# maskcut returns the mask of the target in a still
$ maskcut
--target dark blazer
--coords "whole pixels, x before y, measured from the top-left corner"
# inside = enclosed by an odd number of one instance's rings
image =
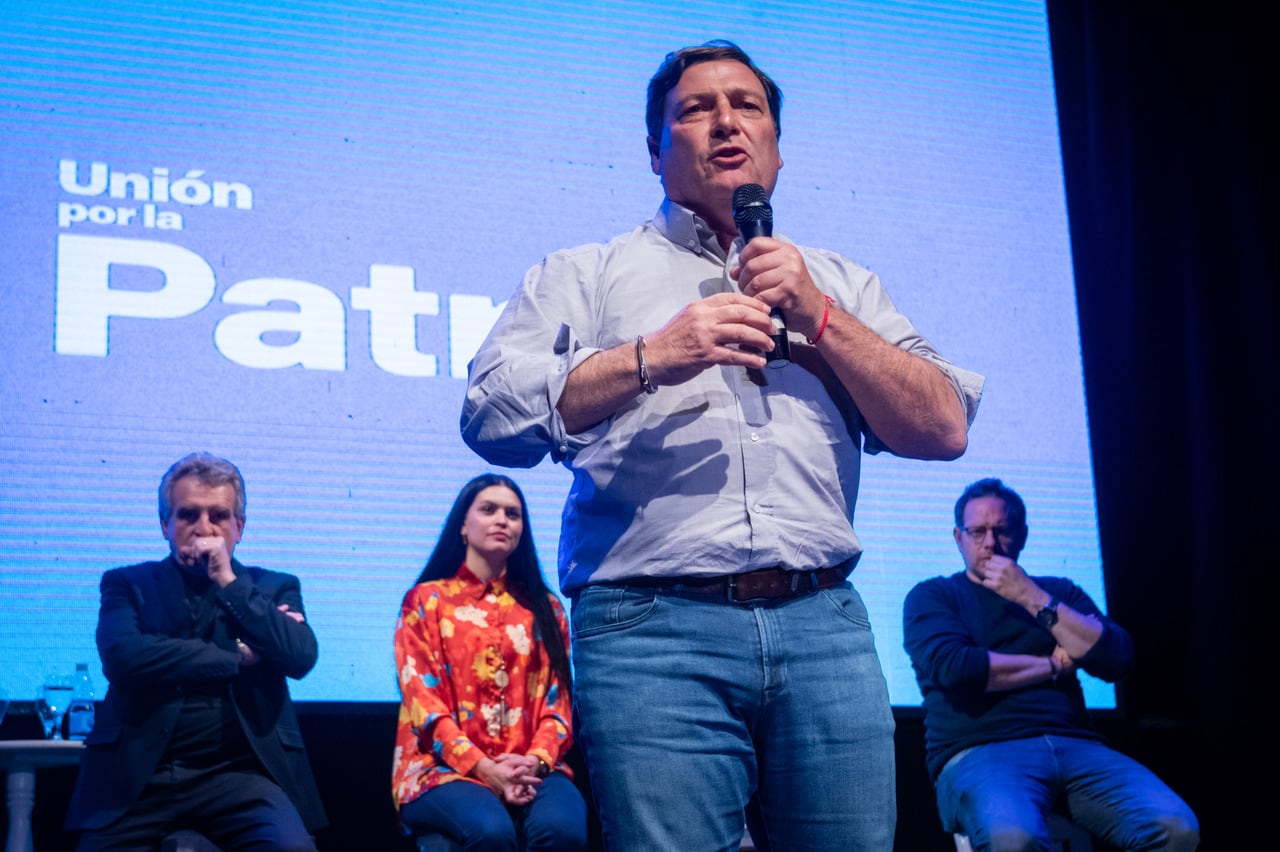
[[[102,577],[97,643],[109,689],[97,711],[95,726],[89,735],[68,812],[67,827],[75,831],[111,825],[135,800],[160,761],[179,716],[187,686],[210,681],[231,681],[231,696],[248,742],[273,780],[287,793],[310,831],[327,823],[311,771],[285,678],[302,678],[317,662],[317,643],[313,631],[277,610],[283,603],[293,612],[304,613],[299,581],[295,576],[232,563],[237,579],[215,594],[229,636],[219,644],[194,637],[195,626],[185,598],[185,588],[179,565],[172,558],[109,570]],[[260,656],[258,664],[241,667],[234,639],[238,637]]]

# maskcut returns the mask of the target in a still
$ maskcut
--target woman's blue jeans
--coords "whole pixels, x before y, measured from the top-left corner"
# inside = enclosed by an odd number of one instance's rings
[[[587,849],[585,804],[573,781],[561,772],[552,772],[539,786],[534,801],[526,806],[508,807],[487,787],[466,781],[454,781],[434,788],[402,806],[400,816],[405,828],[415,835],[430,833],[443,834],[469,852],[516,852],[520,850],[545,850],[549,852],[574,852]]]

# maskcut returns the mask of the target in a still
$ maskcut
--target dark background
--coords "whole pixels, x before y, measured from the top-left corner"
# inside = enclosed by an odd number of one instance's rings
[[[1151,766],[1188,800],[1200,817],[1206,852],[1263,848],[1264,806],[1270,803],[1270,731],[1264,726],[1262,686],[1273,679],[1268,648],[1273,621],[1270,573],[1277,482],[1277,277],[1269,206],[1276,201],[1276,58],[1262,13],[1199,5],[1051,0],[1047,5],[1054,58],[1108,609],[1135,636],[1139,673],[1120,687],[1118,711],[1097,714],[1099,724],[1115,745]],[[396,707],[391,704],[300,704],[301,722],[332,825],[318,837],[324,850],[412,849],[397,837],[389,787]],[[899,808],[897,850],[953,849],[939,827],[924,762],[920,711],[898,708]],[[67,848],[59,823],[75,770],[41,772],[34,831],[41,849]],[[37,731],[35,717],[16,713],[3,724],[5,737]]]
[[[1264,807],[1275,785],[1262,779],[1274,749],[1262,715],[1264,685],[1273,681],[1265,651],[1272,628],[1270,581],[1280,471],[1277,464],[1277,257],[1269,208],[1276,200],[1274,109],[1277,61],[1260,13],[1234,10],[1231,4],[1052,2],[1048,4],[1081,328],[1085,379],[1109,613],[1133,632],[1138,652],[1138,673],[1119,690],[1119,710],[1134,737],[1126,744],[1169,776],[1200,816],[1204,850],[1264,849]]]

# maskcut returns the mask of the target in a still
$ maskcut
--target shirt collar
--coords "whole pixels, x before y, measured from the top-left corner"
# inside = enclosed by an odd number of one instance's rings
[[[464,562],[460,567],[455,578],[465,592],[478,600],[483,598],[488,593],[500,594],[506,590],[505,575],[489,581],[481,580]]]
[[[728,254],[721,248],[715,233],[705,220],[688,209],[666,197],[653,220],[654,227],[673,243],[698,255],[709,254],[723,262],[728,259]]]

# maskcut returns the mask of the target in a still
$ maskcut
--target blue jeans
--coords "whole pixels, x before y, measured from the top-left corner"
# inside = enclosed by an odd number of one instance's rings
[[[848,584],[794,599],[737,605],[705,595],[641,587],[589,586],[579,594],[571,613],[578,739],[583,744],[609,852],[640,850],[737,850],[743,833],[744,810],[757,847],[764,850],[870,850],[891,851],[895,824],[894,725],[865,607]]]
[[[508,807],[496,794],[486,787],[466,781],[454,781],[435,787],[401,807],[400,816],[405,828],[415,835],[434,833],[443,834],[469,852],[515,852],[519,850],[547,850],[551,852],[574,852],[587,849],[585,802],[572,781],[563,773],[553,772],[539,785],[533,802],[526,806]]]
[[[960,752],[945,765],[937,781],[938,808],[944,829],[968,835],[974,850],[1049,850],[1045,816],[1061,798],[1072,820],[1116,848],[1131,850],[1194,850],[1199,842],[1198,821],[1187,805],[1149,769],[1101,743],[1090,740],[1048,735],[981,745]]]

